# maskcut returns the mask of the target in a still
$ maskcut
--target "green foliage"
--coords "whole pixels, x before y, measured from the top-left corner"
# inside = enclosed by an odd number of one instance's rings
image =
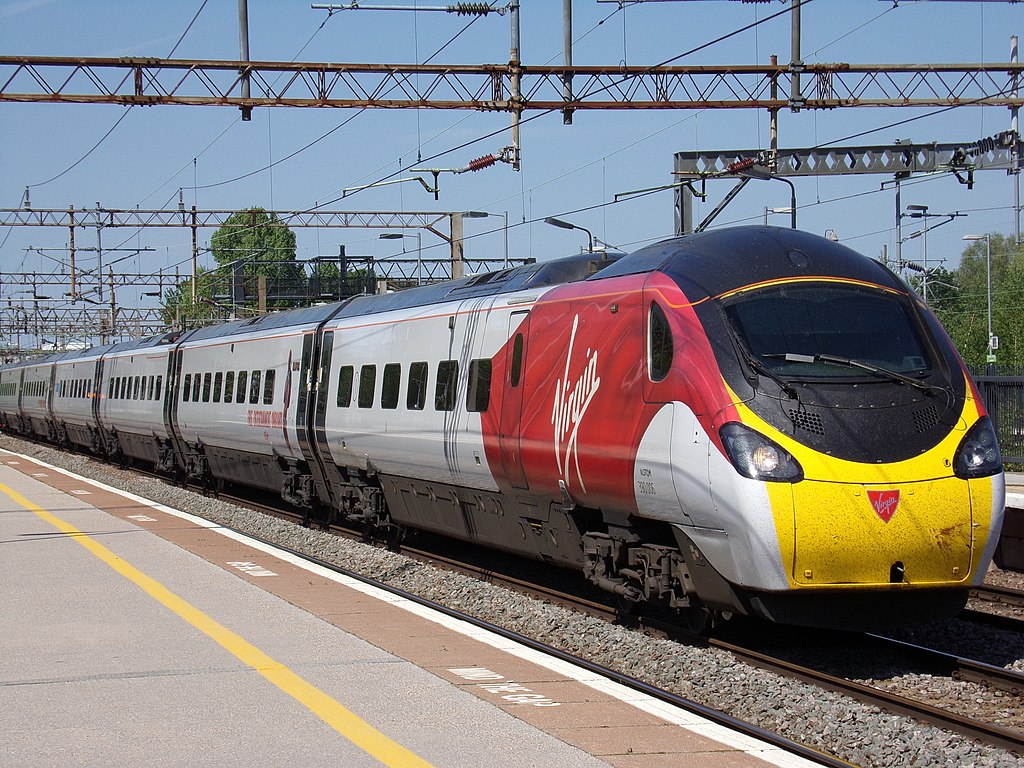
[[[217,265],[213,270],[201,269],[196,279],[197,302],[192,303],[192,280],[187,280],[166,292],[162,311],[165,322],[177,326],[198,324],[224,318],[233,312],[254,312],[258,304],[262,275],[267,296],[268,309],[295,306],[306,298],[306,279],[302,265],[296,262],[296,237],[282,220],[261,208],[255,207],[230,216],[211,238],[210,250]],[[241,294],[245,299],[239,304],[236,300]]]
[[[974,370],[985,369],[988,342],[988,251],[984,240],[974,241],[964,250],[960,265],[955,271],[939,270],[929,277],[929,303],[949,333],[966,363]],[[991,234],[991,306],[993,334],[999,337],[999,349],[995,352],[998,366],[1024,367],[1024,248],[1016,244],[1012,237]]]

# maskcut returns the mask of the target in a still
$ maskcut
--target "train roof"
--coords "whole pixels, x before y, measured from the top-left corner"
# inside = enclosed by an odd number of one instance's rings
[[[659,270],[673,277],[691,300],[696,301],[706,296],[714,297],[744,286],[791,277],[830,276],[877,284],[903,291],[905,287],[898,278],[883,265],[841,244],[823,237],[798,230],[767,226],[745,226],[686,235],[656,243],[632,253],[589,279],[594,280]]]
[[[188,334],[186,340],[190,342],[241,334],[245,334],[295,326],[316,325],[334,315],[348,301],[345,301],[273,313],[196,329]]]
[[[616,251],[582,253],[542,263],[533,262],[520,266],[388,294],[356,297],[337,314],[338,318],[353,317],[465,299],[486,297],[523,290],[580,281],[614,263],[625,255]]]

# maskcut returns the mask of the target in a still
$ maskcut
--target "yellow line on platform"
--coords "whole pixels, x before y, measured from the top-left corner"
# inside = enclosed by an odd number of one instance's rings
[[[429,763],[375,729],[328,695],[306,681],[298,675],[175,594],[154,579],[143,573],[78,529],[36,505],[11,488],[0,483],[0,490],[17,503],[69,536],[118,573],[137,585],[149,595],[216,642],[242,662],[258,672],[277,687],[307,708],[344,737],[386,766],[397,768],[432,768]]]

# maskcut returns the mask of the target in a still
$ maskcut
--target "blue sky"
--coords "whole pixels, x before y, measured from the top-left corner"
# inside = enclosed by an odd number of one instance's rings
[[[221,210],[257,206],[297,211],[337,197],[348,187],[362,185],[509,125],[508,115],[467,112],[257,108],[246,124],[232,108],[174,106],[134,108],[95,150],[82,159],[126,111],[118,105],[0,104],[0,208],[19,207],[27,185],[34,208],[175,208],[180,188],[186,204]],[[560,216],[590,229],[600,239],[629,251],[673,233],[672,195],[666,192],[612,205],[616,193],[670,183],[673,152],[767,146],[768,115],[751,109],[693,112],[581,112],[568,127],[556,112],[522,126],[522,172],[503,164],[475,173],[441,176],[440,200],[411,183],[368,189],[327,207],[337,210],[484,210],[500,217],[467,221],[467,255],[480,258],[502,252],[501,215],[509,213],[511,255],[544,260],[578,251],[586,236],[540,223],[545,216]],[[869,0],[814,0],[803,8],[803,58],[808,62],[891,63],[958,63],[1008,61],[1011,35],[1024,33],[1024,10],[1009,2],[928,2]],[[468,23],[464,17],[437,13],[345,11],[328,18],[305,2],[249,0],[250,53],[254,60],[409,62],[426,60]],[[167,56],[201,6],[203,0],[20,0],[0,3],[0,53],[44,56]],[[577,0],[574,8],[575,64],[655,64],[782,10],[784,3],[752,4],[721,0],[646,3],[628,6]],[[965,108],[930,116],[934,110],[856,108],[826,112],[780,113],[780,147],[890,143],[895,139],[965,143],[1009,128],[1009,111],[1003,108]],[[820,234],[832,228],[846,244],[871,257],[895,250],[895,214],[892,188],[880,189],[884,175],[795,180],[802,229]],[[928,258],[956,266],[965,233],[1013,232],[1013,179],[1000,171],[979,173],[972,191],[947,174],[904,185],[903,204],[927,204],[934,213],[958,211],[969,214],[928,234]],[[790,53],[790,20],[785,16],[677,61],[681,64],[766,64],[774,53],[785,63]],[[237,59],[239,50],[236,0],[209,0],[174,55],[186,59]],[[121,264],[130,271],[187,270],[191,247],[189,230],[116,231],[105,235],[103,246],[154,248]],[[521,0],[521,59],[528,64],[562,63],[561,1]],[[27,249],[64,247],[68,232],[58,229],[0,228],[0,271],[53,272],[60,252]],[[509,54],[509,17],[490,16],[473,24],[434,60],[451,63],[505,63]],[[353,254],[385,257],[401,249],[401,241],[379,240],[377,230],[297,230],[299,258],[336,254],[340,242]],[[718,219],[717,225],[763,222],[765,208],[789,205],[789,189],[781,183],[754,181]],[[429,161],[431,166],[460,167],[511,142],[508,131]],[[731,185],[717,181],[696,216],[702,219]],[[904,257],[921,259],[922,237],[904,244]],[[125,289],[119,299],[129,307],[150,301]],[[422,241],[441,257],[443,243],[425,232]],[[414,0],[392,0],[376,4],[415,5]],[[89,231],[77,245],[95,246]],[[784,226],[789,219],[773,214],[771,223]],[[921,118],[898,127],[883,127],[913,117]],[[322,136],[314,146],[282,159]],[[874,130],[849,142],[843,137]]]

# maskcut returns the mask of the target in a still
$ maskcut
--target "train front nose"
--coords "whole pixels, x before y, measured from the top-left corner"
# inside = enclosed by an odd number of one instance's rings
[[[970,488],[966,481],[952,477],[914,482],[890,483],[841,483],[806,480],[791,486],[794,529],[791,578],[796,587],[885,586],[897,584],[920,586],[953,586],[968,581],[972,572],[975,533]]]

